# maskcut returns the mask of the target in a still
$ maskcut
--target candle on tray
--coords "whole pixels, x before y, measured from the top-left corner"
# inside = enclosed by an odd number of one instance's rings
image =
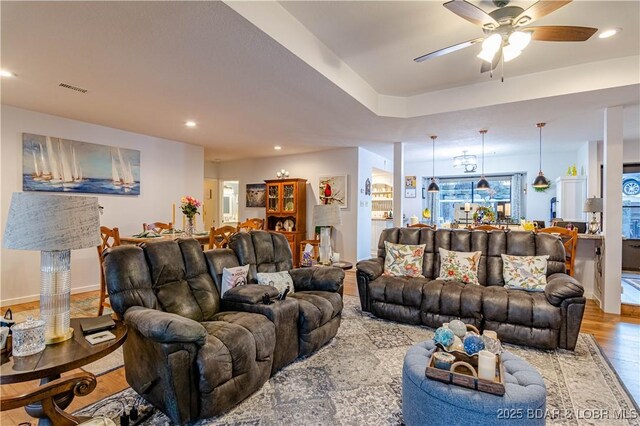
[[[174,202],[172,205],[172,222],[171,222],[174,227],[175,227],[175,213],[176,207]]]
[[[471,204],[467,202],[468,203],[465,203],[464,207],[464,211],[466,212],[470,212],[471,210]]]
[[[484,330],[483,332],[483,336],[498,340],[497,333],[498,332],[491,330]]]
[[[478,354],[478,378],[488,380],[495,381],[496,371],[496,355],[486,350],[481,350]]]

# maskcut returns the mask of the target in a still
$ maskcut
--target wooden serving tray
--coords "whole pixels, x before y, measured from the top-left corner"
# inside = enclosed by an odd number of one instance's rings
[[[450,371],[439,369],[435,367],[433,353],[431,356],[426,368],[426,377],[443,382],[501,396],[505,394],[504,378],[505,374],[500,355],[497,355],[496,376],[494,381],[482,379],[477,377],[477,356],[471,357],[464,353],[456,352],[448,352],[456,357],[456,361],[452,366]],[[446,352],[441,349],[437,348],[435,352]]]

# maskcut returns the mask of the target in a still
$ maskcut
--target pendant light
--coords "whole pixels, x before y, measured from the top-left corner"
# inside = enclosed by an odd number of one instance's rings
[[[539,128],[539,174],[535,179],[532,185],[535,188],[546,188],[550,186],[550,182],[547,180],[542,171],[542,129],[546,123],[537,123],[537,127]]]
[[[488,131],[483,129],[484,130],[480,130],[480,132],[482,136],[482,168],[481,177],[479,181],[477,182],[476,186],[476,190],[481,191],[486,191],[490,190],[490,186],[484,175],[484,143],[485,135]]]
[[[428,187],[427,191],[432,193],[436,193],[440,191],[439,187],[436,182],[435,179],[435,139],[437,138],[436,134],[431,136],[432,142],[432,177],[431,182]]]

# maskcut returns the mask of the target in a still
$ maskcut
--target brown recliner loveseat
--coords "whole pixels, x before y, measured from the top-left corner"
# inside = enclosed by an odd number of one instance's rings
[[[112,308],[129,327],[124,347],[125,375],[130,386],[177,424],[184,424],[196,419],[219,415],[258,390],[275,372],[300,356],[307,356],[334,338],[340,324],[344,271],[337,268],[310,268],[303,270],[292,269],[292,255],[285,237],[281,234],[258,231],[238,235],[232,242],[237,251],[230,249],[203,251],[195,238],[144,243],[139,246],[126,245],[108,249],[103,256],[103,265]],[[268,304],[263,304],[265,293],[273,300],[279,293],[275,287],[253,284],[238,286],[228,291],[220,299],[220,282],[223,269],[251,263],[249,282],[254,281],[256,271],[290,271],[296,293],[291,297]]]
[[[378,317],[411,324],[421,324],[436,328],[454,319],[460,319],[481,329],[495,330],[502,341],[547,349],[561,348],[574,350],[585,308],[584,290],[580,283],[565,273],[565,252],[561,240],[553,235],[514,231],[481,231],[416,228],[391,228],[383,231],[379,241],[377,258],[357,262],[357,282],[362,309]],[[504,288],[503,265],[501,254],[520,256],[549,255],[547,270],[547,284],[543,293]],[[384,241],[402,244],[425,244],[422,275],[426,278],[408,278],[383,275],[385,252]],[[462,252],[482,251],[478,271],[479,286],[438,279],[440,267],[438,248]]]

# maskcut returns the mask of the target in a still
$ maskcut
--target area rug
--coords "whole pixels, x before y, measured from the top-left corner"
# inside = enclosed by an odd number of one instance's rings
[[[409,346],[433,337],[433,330],[423,327],[406,325],[378,319],[360,310],[358,298],[346,296],[342,324],[335,339],[315,354],[296,362],[277,373],[257,392],[223,416],[198,421],[197,426],[250,424],[255,425],[293,424],[298,425],[402,425],[401,400],[401,375],[404,356]],[[548,351],[505,345],[506,349],[525,359],[541,372],[547,387],[548,425],[640,425],[637,408],[591,335],[580,334],[575,353],[563,350]],[[75,414],[117,418],[122,411],[139,404],[146,404],[133,390],[128,389],[87,407]],[[162,413],[156,411],[143,425],[163,425],[171,423]],[[607,420],[593,420],[593,416],[605,411],[610,413]],[[627,419],[612,419],[619,414]]]

